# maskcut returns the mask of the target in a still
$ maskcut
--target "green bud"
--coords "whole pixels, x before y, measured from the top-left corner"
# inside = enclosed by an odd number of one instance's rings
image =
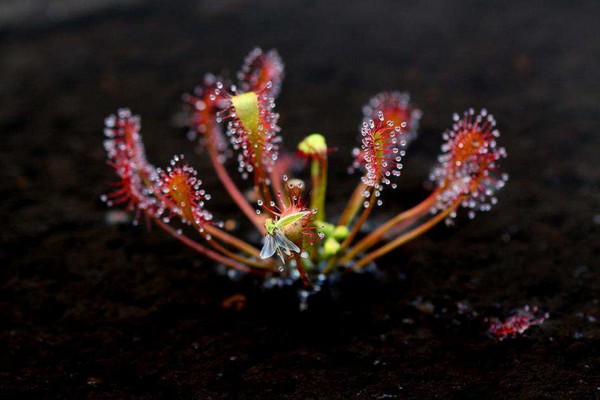
[[[328,258],[334,256],[340,249],[340,243],[331,237],[327,239],[326,240],[324,244],[322,254],[324,258]]]
[[[344,240],[349,234],[349,229],[345,226],[336,226],[333,232],[333,237],[337,240]]]
[[[327,237],[331,237],[334,233],[335,228],[334,225],[323,221],[318,220],[320,221],[316,221],[316,226],[318,227],[318,231],[322,233]]]

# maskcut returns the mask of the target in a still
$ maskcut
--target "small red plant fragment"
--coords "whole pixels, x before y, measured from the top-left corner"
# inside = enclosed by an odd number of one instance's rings
[[[537,307],[531,308],[527,305],[522,308],[515,310],[503,321],[496,319],[489,320],[488,335],[501,341],[510,338],[517,337],[533,326],[540,325],[549,317],[549,313],[541,313]]]
[[[233,310],[239,312],[243,311],[246,307],[247,299],[245,295],[241,293],[237,293],[230,296],[223,300],[221,304],[222,308]]]

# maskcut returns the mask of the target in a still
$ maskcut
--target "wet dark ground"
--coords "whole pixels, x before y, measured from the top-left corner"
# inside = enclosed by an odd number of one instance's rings
[[[401,398],[481,399],[486,398],[556,399],[594,399],[600,397],[600,303],[600,135],[600,6],[549,1],[536,5],[373,1],[365,2],[266,2],[212,1],[145,4],[127,9],[101,12],[57,24],[15,25],[0,35],[0,148],[2,237],[0,280],[0,393],[6,398],[388,399]],[[174,153],[185,153],[199,169],[213,196],[211,211],[224,218],[236,211],[219,193],[218,183],[173,122],[182,92],[194,87],[205,71],[236,70],[243,56],[255,45],[278,48],[287,65],[287,78],[278,104],[286,143],[291,147],[304,134],[321,130],[339,150],[332,157],[331,213],[347,197],[357,178],[345,174],[360,117],[360,106],[373,94],[386,88],[407,89],[424,112],[420,137],[409,150],[399,190],[388,192],[379,219],[415,203],[426,194],[422,184],[435,157],[452,113],[471,106],[488,108],[497,118],[509,156],[504,165],[511,178],[494,210],[471,221],[460,217],[455,228],[439,227],[380,261],[382,278],[348,277],[300,313],[293,295],[263,290],[250,281],[234,282],[217,273],[211,264],[157,230],[105,224],[106,207],[98,200],[112,178],[102,147],[102,118],[124,105],[143,116],[144,135],[150,158],[157,165],[165,165]],[[487,337],[484,317],[502,316],[527,303],[549,311],[550,319],[521,338],[499,342]],[[247,295],[247,307],[240,312],[222,308],[222,301],[237,292]]]

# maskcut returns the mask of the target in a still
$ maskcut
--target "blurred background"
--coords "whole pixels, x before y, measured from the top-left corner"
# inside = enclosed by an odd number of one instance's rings
[[[259,398],[374,398],[597,398],[600,394],[599,352],[600,226],[600,2],[357,1],[284,1],[3,0],[0,4],[0,209],[2,219],[0,258],[0,394],[9,398]],[[156,230],[106,222],[107,209],[99,198],[113,178],[102,147],[103,118],[125,105],[142,116],[143,134],[150,161],[159,167],[181,152],[194,163],[214,198],[209,207],[219,219],[238,212],[219,193],[218,183],[177,122],[182,93],[192,90],[206,72],[235,74],[246,54],[255,46],[278,49],[286,65],[286,79],[277,105],[285,143],[291,150],[306,133],[322,132],[337,150],[332,156],[330,195],[333,214],[359,179],[346,174],[361,119],[361,107],[374,93],[389,89],[406,90],[423,113],[419,139],[410,146],[398,190],[385,193],[385,204],[375,217],[378,222],[427,196],[423,183],[440,149],[442,132],[450,126],[452,113],[486,106],[496,117],[508,155],[502,166],[512,178],[499,194],[499,205],[472,221],[460,216],[455,227],[439,227],[380,261],[381,278],[355,278],[341,284],[322,302],[300,313],[291,294],[262,290],[256,282],[229,280],[204,260]],[[526,303],[550,312],[550,319],[525,337],[499,342],[486,336],[486,318],[503,317]],[[223,309],[222,302],[236,293],[248,299],[242,311]]]

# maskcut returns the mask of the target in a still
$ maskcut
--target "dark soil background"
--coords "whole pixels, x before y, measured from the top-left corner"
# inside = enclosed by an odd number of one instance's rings
[[[62,13],[8,13],[0,26],[0,205],[2,226],[0,256],[0,393],[6,398],[369,399],[417,398],[464,399],[501,398],[542,399],[591,399],[600,398],[600,301],[600,104],[600,8],[597,2],[548,2],[501,4],[472,2],[318,1],[212,1],[131,2],[69,13],[64,0]],[[386,206],[376,214],[380,220],[426,196],[423,183],[441,145],[441,132],[451,124],[451,113],[486,106],[497,118],[509,156],[503,165],[511,178],[493,210],[470,221],[462,215],[455,228],[441,226],[378,262],[382,277],[348,276],[301,313],[292,293],[263,290],[251,281],[234,282],[217,272],[214,266],[158,230],[105,223],[108,210],[99,198],[113,178],[102,148],[102,119],[123,105],[142,115],[144,136],[151,162],[164,166],[174,153],[183,153],[197,166],[213,198],[210,208],[220,218],[236,215],[208,167],[173,121],[180,108],[180,95],[200,81],[204,72],[236,71],[246,53],[255,45],[278,48],[286,63],[287,75],[278,104],[285,141],[291,148],[305,134],[320,130],[338,150],[332,157],[331,211],[336,212],[359,178],[346,176],[350,149],[355,145],[362,103],[382,89],[407,89],[424,113],[419,140],[410,147],[399,189],[386,192]],[[549,311],[550,319],[523,337],[499,342],[486,336],[485,317],[502,317],[526,303]],[[248,297],[244,310],[223,309],[222,301],[238,292]]]

